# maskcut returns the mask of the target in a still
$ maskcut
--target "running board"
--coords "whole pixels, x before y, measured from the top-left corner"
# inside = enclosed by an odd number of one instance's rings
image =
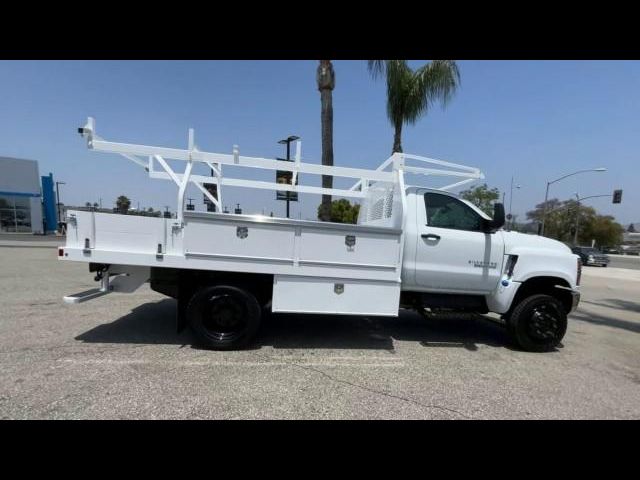
[[[94,288],[82,292],[70,295],[63,297],[65,303],[70,304],[75,304],[80,303],[94,299],[113,292],[107,290],[103,290],[99,288]]]

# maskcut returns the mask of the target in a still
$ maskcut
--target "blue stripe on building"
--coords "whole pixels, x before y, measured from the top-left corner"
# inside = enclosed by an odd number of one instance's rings
[[[49,176],[41,176],[43,197],[43,206],[44,218],[47,231],[56,231],[58,223],[55,198],[53,177],[50,172]]]
[[[0,195],[12,196],[31,197],[39,197],[42,195],[39,193],[32,193],[14,192],[0,191]],[[42,177],[43,179],[49,177]]]

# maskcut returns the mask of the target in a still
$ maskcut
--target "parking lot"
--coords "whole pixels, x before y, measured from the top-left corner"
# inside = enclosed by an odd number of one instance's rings
[[[284,315],[267,318],[255,349],[233,352],[213,352],[192,347],[190,331],[175,334],[175,302],[144,287],[132,295],[110,295],[77,306],[63,304],[62,296],[96,286],[85,264],[57,261],[55,250],[43,243],[41,247],[0,247],[0,362],[0,417],[15,419],[100,418],[251,419],[256,418],[331,419],[437,419],[640,418],[640,269],[584,267],[581,307],[572,315],[562,348],[552,353],[537,354],[515,351],[501,326],[483,317],[445,317],[429,320],[405,311],[397,318],[327,317]]]

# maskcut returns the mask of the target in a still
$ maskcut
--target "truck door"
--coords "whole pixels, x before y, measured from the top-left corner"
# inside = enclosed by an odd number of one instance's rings
[[[451,195],[425,191],[418,191],[416,215],[417,215],[417,240],[415,265],[417,286],[426,290],[437,291],[476,293],[489,292],[496,288],[501,275],[504,247],[502,232],[484,233],[484,218],[465,203]],[[425,201],[420,200],[421,195]]]

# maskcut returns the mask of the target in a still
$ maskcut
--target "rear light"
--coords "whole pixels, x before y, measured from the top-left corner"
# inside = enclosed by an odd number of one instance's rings
[[[582,262],[580,258],[577,258],[577,275],[576,286],[579,286],[580,284],[582,269]]]
[[[58,251],[58,256],[60,257],[64,256],[64,250],[63,248],[59,248]]]

